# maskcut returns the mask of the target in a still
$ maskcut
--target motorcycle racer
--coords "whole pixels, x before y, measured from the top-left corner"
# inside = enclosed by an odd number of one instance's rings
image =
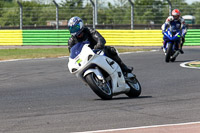
[[[182,49],[183,45],[183,44],[185,41],[185,36],[187,32],[187,27],[186,29],[185,21],[181,16],[181,14],[179,10],[178,9],[174,9],[172,12],[172,16],[169,16],[166,20],[164,24],[163,24],[161,28],[162,30],[163,35],[164,33],[169,26],[170,28],[170,26],[175,28],[177,30],[181,30],[181,38],[179,44],[179,51],[182,55],[184,53]],[[164,52],[165,52],[166,42],[166,41],[163,37],[164,42],[163,40],[163,47],[162,47]]]
[[[68,41],[68,46],[69,50],[76,44],[80,42],[87,41],[91,42],[90,43],[90,45],[89,45],[91,49],[99,49],[103,50],[106,55],[107,56],[117,62],[121,68],[123,72],[127,72],[128,73],[132,71],[133,69],[131,66],[130,68],[125,65],[119,57],[117,52],[116,51],[115,47],[105,46],[106,41],[101,34],[97,31],[95,29],[84,26],[82,19],[76,16],[70,19],[68,23],[68,26],[71,36]]]

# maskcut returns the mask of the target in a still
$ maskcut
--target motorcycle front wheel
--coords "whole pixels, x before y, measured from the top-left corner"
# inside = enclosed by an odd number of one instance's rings
[[[112,99],[112,90],[110,85],[109,82],[100,80],[98,78],[96,75],[97,74],[91,73],[90,73],[85,77],[87,78],[85,78],[87,82],[90,87],[94,92],[97,95],[102,99],[104,100],[108,100]]]
[[[141,93],[141,86],[139,82],[136,77],[132,77],[134,78],[131,78],[127,80],[126,81],[126,82],[129,86],[130,87],[130,91],[127,93],[125,94],[128,96],[132,98],[139,97],[139,96]]]
[[[165,61],[168,63],[170,60],[172,50],[172,46],[174,46],[170,43],[168,43],[168,46],[165,58]]]

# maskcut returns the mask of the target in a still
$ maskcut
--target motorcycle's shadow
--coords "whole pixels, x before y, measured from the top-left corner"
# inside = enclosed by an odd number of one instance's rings
[[[154,97],[152,96],[141,96],[133,98],[132,98],[126,96],[122,97],[114,97],[111,99],[106,101],[115,100],[125,100],[138,99],[152,98]],[[106,100],[100,99],[94,99],[97,100],[101,100],[105,101]]]
[[[200,60],[198,59],[193,59],[185,60],[181,60],[178,58],[176,58],[178,59],[173,62],[170,61],[170,63],[177,63],[190,62],[196,60]],[[162,50],[159,50],[161,54],[163,54],[164,57],[166,55],[164,55]],[[183,55],[184,55],[184,54],[183,53]]]
[[[194,59],[192,60],[178,60],[173,63],[177,63],[190,62],[196,60]]]

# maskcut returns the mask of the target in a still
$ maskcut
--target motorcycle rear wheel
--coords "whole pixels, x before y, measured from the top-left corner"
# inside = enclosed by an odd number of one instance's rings
[[[141,95],[141,89],[142,91],[141,86],[139,82],[136,77],[132,77],[134,78],[131,78],[127,80],[126,81],[126,82],[129,86],[130,87],[130,91],[127,93],[125,94],[129,97],[134,98],[139,97],[140,93]]]
[[[100,98],[104,100],[108,100],[112,99],[112,90],[109,83],[108,83],[106,80],[104,84],[103,81],[99,80],[95,74],[94,73],[90,73],[86,76],[86,80],[91,89],[93,90],[95,94],[99,96]]]
[[[176,60],[176,56],[175,58],[170,59],[171,62],[174,62]]]

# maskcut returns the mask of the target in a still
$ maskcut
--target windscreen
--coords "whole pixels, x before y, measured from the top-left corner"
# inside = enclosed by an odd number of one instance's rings
[[[70,58],[75,59],[73,58],[77,57],[77,55],[79,55],[82,49],[85,44],[89,44],[89,42],[87,41],[83,42],[80,42],[76,44],[72,47],[70,51],[71,53],[70,54]]]

